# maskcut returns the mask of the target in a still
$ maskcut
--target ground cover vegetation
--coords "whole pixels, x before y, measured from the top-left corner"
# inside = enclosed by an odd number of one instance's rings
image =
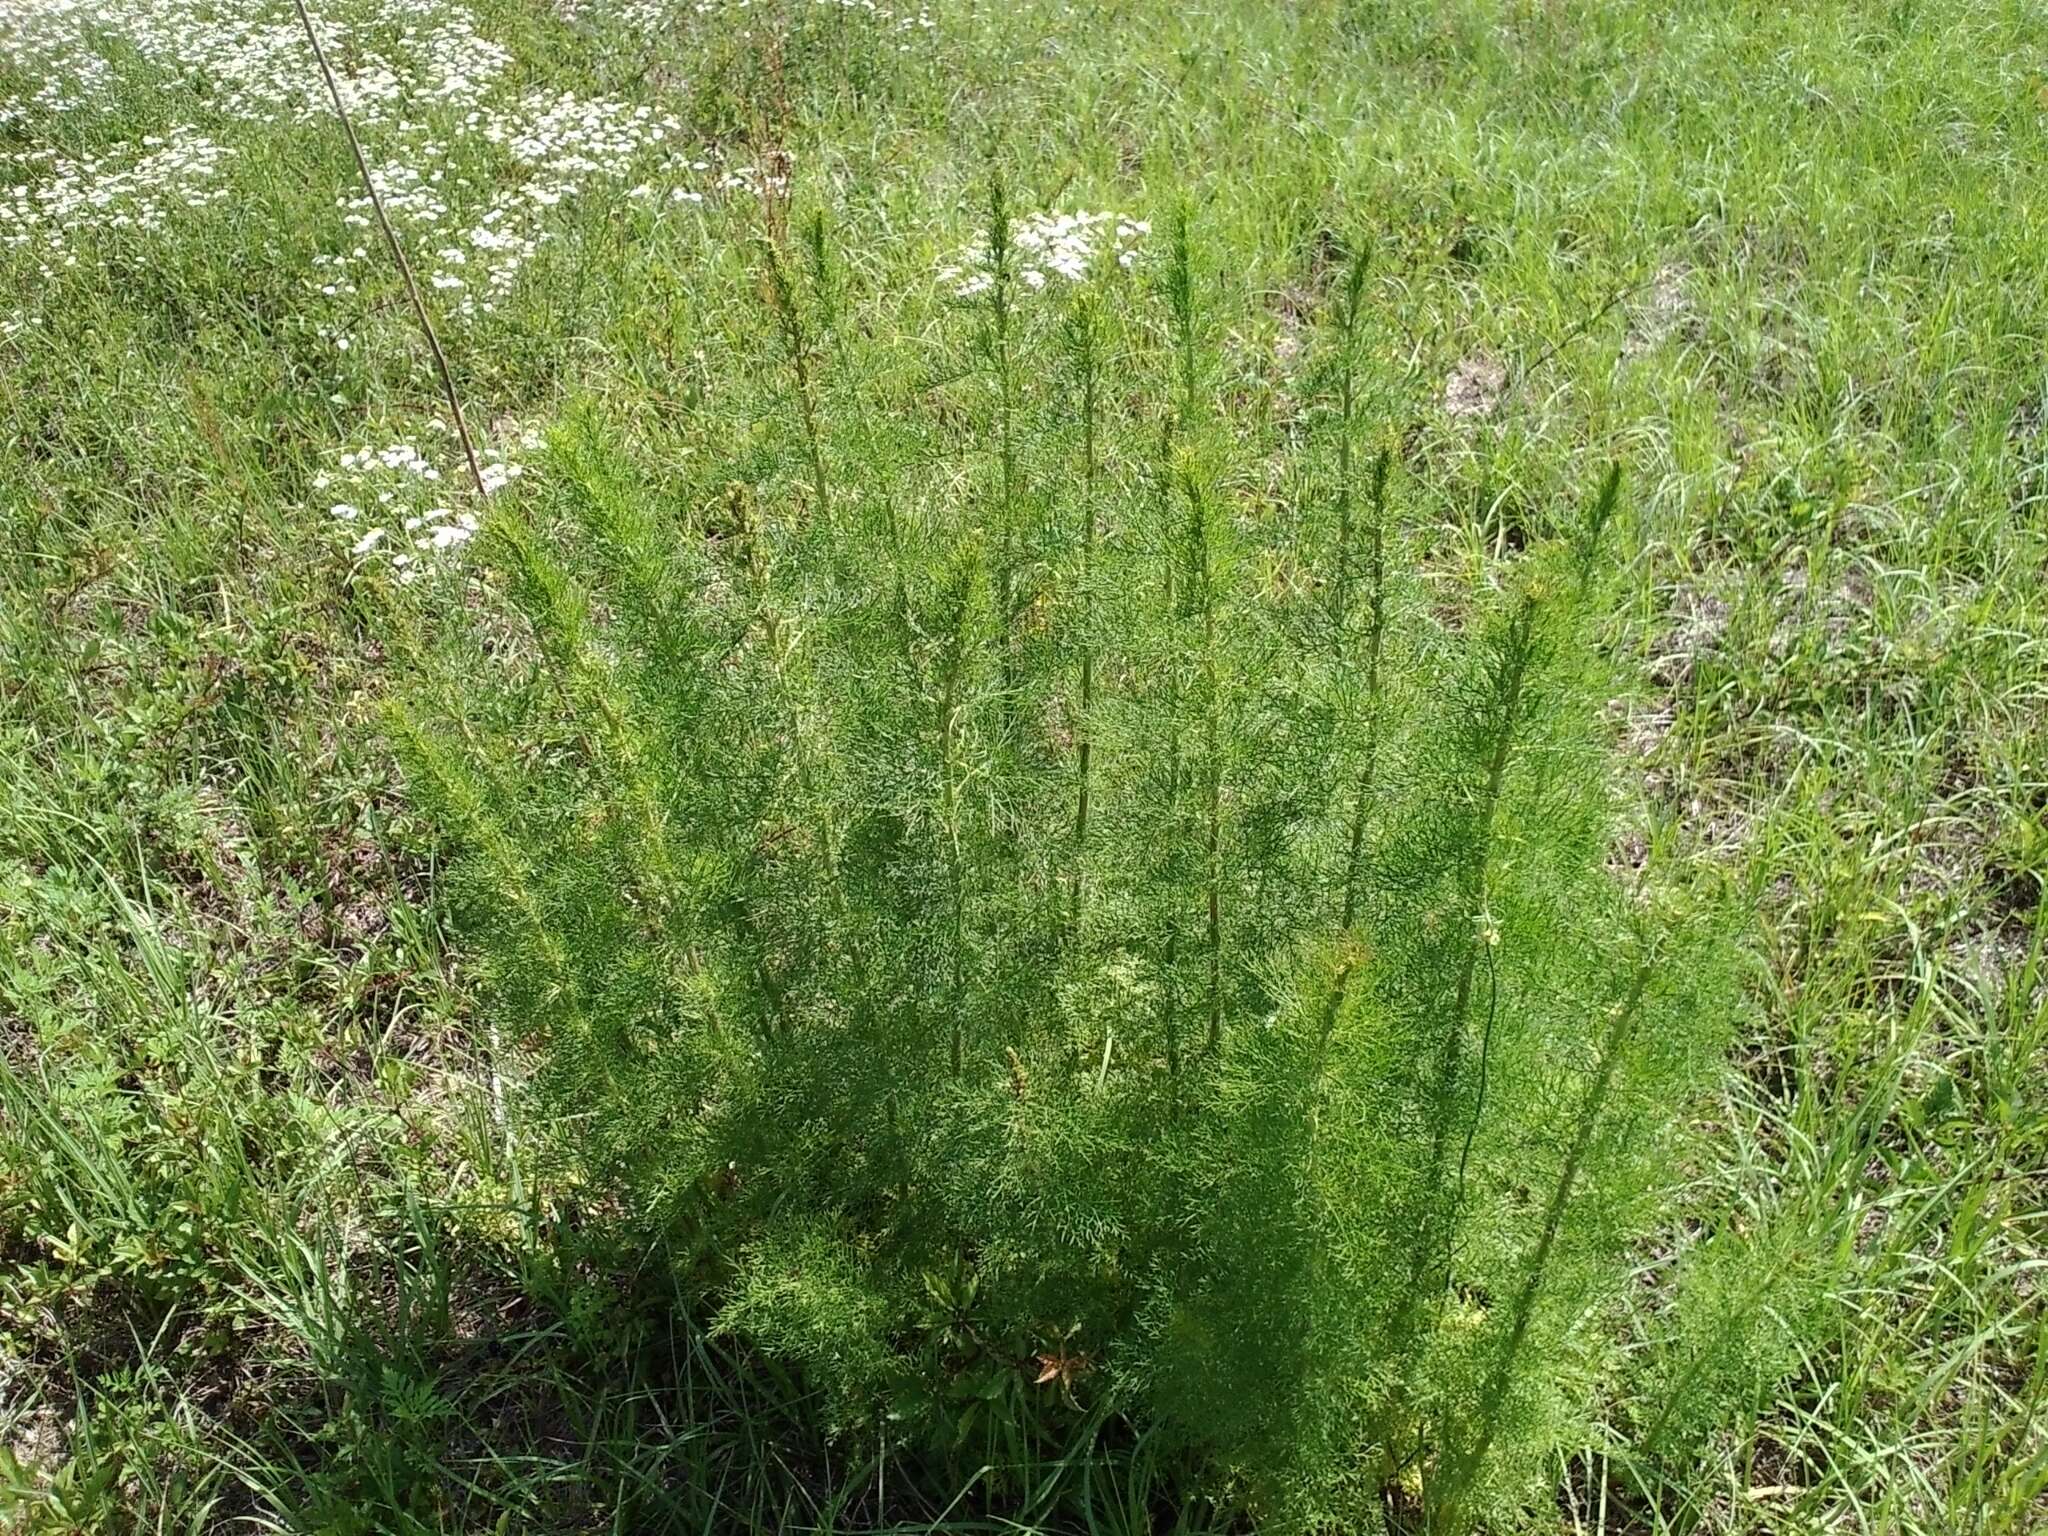
[[[2025,9],[1977,1],[1802,9],[1606,4],[943,5],[376,0],[178,4],[0,4],[0,493],[9,535],[0,591],[0,1508],[24,1530],[2026,1531],[2043,1519],[2043,563],[2040,156],[2048,42]],[[359,166],[307,42],[311,23],[363,152]]]

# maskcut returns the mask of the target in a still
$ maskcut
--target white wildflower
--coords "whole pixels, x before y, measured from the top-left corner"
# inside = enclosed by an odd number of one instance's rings
[[[1138,244],[1150,233],[1151,223],[1106,211],[1079,211],[1066,213],[1041,212],[1018,219],[1011,229],[1012,270],[1025,289],[1035,292],[1045,289],[1053,278],[1065,283],[1081,283],[1111,260],[1118,269],[1128,270],[1135,264]],[[962,299],[975,298],[992,287],[994,276],[986,235],[973,248],[939,266],[937,280]]]

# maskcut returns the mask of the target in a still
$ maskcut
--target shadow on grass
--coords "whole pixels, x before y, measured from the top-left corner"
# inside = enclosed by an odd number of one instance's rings
[[[1079,1413],[1004,1424],[962,1413],[946,1425],[831,1426],[826,1403],[778,1364],[707,1328],[669,1266],[606,1235],[561,1226],[526,1244],[500,1245],[465,1231],[467,1213],[406,1199],[351,1236],[346,1248],[289,1234],[234,1239],[227,1266],[245,1303],[227,1328],[201,1322],[193,1295],[111,1274],[69,1296],[41,1357],[24,1363],[40,1384],[36,1413],[4,1415],[14,1445],[39,1416],[44,1458],[0,1463],[0,1511],[21,1531],[266,1530],[337,1536],[470,1532],[986,1531],[1193,1532],[1233,1528],[1180,1495],[1183,1467],[1110,1413]]]

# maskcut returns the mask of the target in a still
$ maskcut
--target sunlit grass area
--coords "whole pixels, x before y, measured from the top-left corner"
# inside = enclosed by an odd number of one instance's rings
[[[1994,1533],[2048,1525],[2048,1009],[2040,896],[2048,873],[2047,31],[2024,4],[1367,3],[308,0],[377,197],[371,198],[296,8],[257,0],[0,0],[0,1522],[29,1531],[1265,1530]],[[384,222],[445,357],[473,468]]]

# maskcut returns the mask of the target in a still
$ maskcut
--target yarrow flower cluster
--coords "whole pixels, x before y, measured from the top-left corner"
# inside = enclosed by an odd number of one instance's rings
[[[0,126],[107,102],[134,69],[148,85],[181,84],[205,100],[210,113],[255,122],[316,119],[329,110],[321,83],[308,71],[305,36],[290,8],[271,4],[222,5],[216,0],[0,0],[0,57],[42,83],[31,97],[0,105]],[[356,0],[345,23],[329,14],[315,20],[352,114],[361,125],[380,124],[406,106],[476,102],[512,62],[509,50],[480,34],[470,13],[448,0]]]
[[[644,104],[535,92],[508,106],[471,109],[448,139],[419,139],[371,170],[379,196],[396,225],[427,235],[418,256],[427,283],[442,295],[446,314],[467,320],[495,311],[552,232],[546,227],[551,211],[601,183],[611,185],[651,172],[656,179],[635,184],[628,197],[702,203],[705,193],[690,182],[723,190],[754,186],[748,166],[712,179],[713,163],[687,154],[680,119]],[[327,252],[315,258],[322,295],[339,298],[355,291],[340,271],[364,256],[359,246],[352,255]],[[343,225],[358,233],[370,227],[373,212],[367,193],[351,191],[338,199]],[[482,145],[504,156],[503,174],[462,174],[455,168]],[[485,184],[499,187],[487,200],[477,201]]]
[[[715,166],[712,157],[683,153],[683,124],[653,106],[540,91],[506,100],[510,51],[483,35],[462,0],[329,0],[316,23],[357,128],[376,130],[372,180],[389,215],[407,233],[428,235],[415,248],[422,275],[451,319],[472,319],[499,307],[549,236],[550,211],[601,183],[625,183],[635,199],[666,205],[704,202],[708,193],[780,193],[787,167]],[[0,105],[0,128],[106,104],[142,80],[202,102],[207,120],[318,121],[332,112],[293,11],[276,0],[0,0],[0,63],[42,82],[34,94]],[[92,158],[71,159],[55,148],[0,150],[0,247],[47,246],[44,270],[75,262],[67,237],[88,228],[156,230],[171,209],[224,197],[214,178],[230,151],[189,123],[136,145],[118,144]],[[350,185],[337,197],[345,243],[314,257],[313,285],[322,299],[354,299],[375,214],[366,190]],[[312,325],[340,351],[349,348],[348,326],[320,316]]]
[[[314,121],[333,111],[318,77],[310,68],[304,30],[288,8],[267,0],[227,6],[216,0],[0,0],[0,66],[38,85],[0,104],[0,127],[40,147],[0,151],[0,248],[42,247],[44,275],[77,262],[72,238],[87,230],[157,231],[176,207],[207,205],[227,194],[213,179],[231,152],[206,130],[206,123]],[[346,22],[330,15],[316,22],[357,125],[417,129],[400,114],[481,103],[511,62],[510,51],[482,35],[467,11],[450,0],[348,0]],[[146,86],[197,118],[81,157],[50,147],[42,122],[117,107],[124,91]],[[388,190],[394,202],[429,202],[437,195],[430,179],[393,169]]]
[[[503,147],[528,178],[499,192],[465,233],[437,252],[438,266],[429,279],[436,288],[460,295],[454,310],[466,318],[492,311],[510,292],[519,273],[550,235],[542,224],[550,210],[572,199],[593,182],[624,180],[653,148],[678,141],[683,130],[676,117],[620,101],[534,93],[509,111],[473,115],[465,124],[486,141]],[[669,155],[668,169],[709,169],[707,164]]]
[[[180,126],[161,136],[151,135],[134,144],[123,143],[98,156],[75,160],[49,148],[13,155],[14,174],[29,173],[33,179],[0,188],[0,247],[22,248],[38,238],[48,253],[41,270],[48,277],[52,260],[63,267],[77,264],[71,237],[87,229],[151,232],[161,228],[173,207],[201,207],[219,200],[226,191],[214,181],[229,151],[193,127]]]
[[[773,195],[787,191],[788,160],[733,165],[686,141],[682,121],[657,106],[560,92],[511,92],[509,50],[482,34],[464,0],[323,0],[315,23],[353,120],[374,148],[371,178],[441,316],[458,322],[497,310],[551,234],[557,209],[601,187],[629,188],[635,202],[663,209],[723,195]],[[22,247],[41,254],[44,276],[77,261],[76,237],[88,230],[158,231],[176,210],[225,198],[222,170],[232,152],[206,130],[221,124],[325,121],[333,112],[290,0],[0,0],[0,68],[40,84],[0,104],[0,255]],[[414,443],[352,448],[322,480],[323,499],[361,557],[385,561],[407,582],[470,539],[475,516],[442,504],[441,468]],[[338,354],[358,345],[362,289],[387,280],[369,194],[357,184],[337,186],[337,238],[312,258],[309,287],[317,302],[305,324]],[[57,114],[116,109],[146,84],[193,120],[80,157],[53,147],[42,125]],[[487,490],[509,483],[521,469],[502,455],[483,456]],[[0,340],[37,322],[26,308],[0,316]],[[335,377],[331,404],[347,407],[346,378]]]
[[[363,446],[341,452],[338,470],[317,475],[313,489],[332,499],[327,513],[352,535],[351,554],[359,560],[385,562],[401,583],[408,585],[442,568],[449,555],[473,539],[480,526],[475,512],[448,507],[445,474],[415,442],[401,441],[379,446]],[[523,467],[499,450],[486,448],[478,452],[485,493],[493,495],[524,474]],[[529,431],[518,440],[523,449],[538,447],[538,437]]]
[[[1070,213],[1041,212],[1016,221],[1011,228],[1012,266],[1018,280],[1029,290],[1043,290],[1052,279],[1079,283],[1110,261],[1123,270],[1135,265],[1139,244],[1151,231],[1150,222],[1107,211],[1081,211]],[[939,269],[938,278],[962,298],[972,298],[988,290],[994,282],[993,255],[986,234],[972,249]]]
[[[729,16],[757,9],[756,0],[618,0],[607,12],[607,18],[641,33],[657,32],[685,17]],[[858,14],[891,32],[902,34],[935,32],[937,24],[928,8],[921,6],[914,10],[901,10],[869,0],[810,0],[811,7]],[[908,51],[912,44],[906,41],[899,44],[900,51]],[[757,8],[766,11],[765,3]]]

